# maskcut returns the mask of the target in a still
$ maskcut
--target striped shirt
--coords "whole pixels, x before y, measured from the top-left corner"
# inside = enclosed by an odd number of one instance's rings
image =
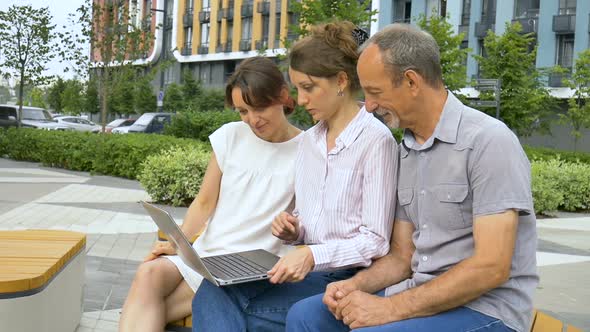
[[[397,145],[389,129],[378,120],[363,107],[336,140],[334,148],[327,152],[327,125],[322,121],[306,132],[299,146],[295,169],[296,213],[300,222],[300,232],[298,242],[308,244],[314,257],[316,271],[340,269],[350,267],[369,266],[374,258],[383,256],[388,252],[396,201],[397,164],[398,160]]]

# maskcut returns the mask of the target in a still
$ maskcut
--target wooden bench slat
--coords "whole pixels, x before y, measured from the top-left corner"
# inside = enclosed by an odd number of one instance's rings
[[[576,327],[572,326],[568,326],[567,331],[568,332],[583,332],[582,330]]]
[[[190,327],[192,328],[192,315],[189,315],[189,316],[185,318],[185,325],[183,326]]]
[[[563,323],[557,319],[546,314],[540,311],[537,311],[536,314],[531,332],[563,332]]]

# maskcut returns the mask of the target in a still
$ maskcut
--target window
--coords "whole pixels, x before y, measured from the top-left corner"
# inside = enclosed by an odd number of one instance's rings
[[[242,20],[242,34],[241,39],[244,40],[250,40],[252,36],[252,17],[243,17]]]
[[[540,0],[515,0],[515,8],[514,17],[517,18],[538,17],[539,13]]]
[[[562,67],[571,69],[573,64],[574,46],[574,34],[567,34],[565,35],[559,35],[557,39],[558,46],[557,49],[556,63]]]
[[[471,0],[463,0],[462,12],[461,21],[461,25],[469,25],[470,21],[470,20]]]
[[[228,44],[232,42],[233,38],[233,22],[231,21],[227,21],[227,40]]]
[[[202,10],[205,11],[209,11],[210,9],[210,1],[208,0],[202,0]]]
[[[185,48],[190,48],[192,43],[192,35],[193,37],[192,27],[188,27],[184,29],[185,39],[184,49]]]
[[[194,1],[192,0],[186,0],[185,7],[185,12],[187,12],[188,14],[188,12],[192,13],[193,11]]]
[[[576,13],[576,0],[560,0],[559,3],[559,15],[575,15]]]
[[[281,37],[280,32],[281,34],[281,18],[279,13],[277,13],[275,17],[275,37],[274,48],[278,49],[280,45],[280,41]]]
[[[209,45],[209,37],[210,23],[203,23],[205,24],[201,24],[201,46],[206,47],[210,46]]]
[[[482,6],[481,21],[483,23],[487,23],[491,24],[495,22],[496,10],[496,0],[483,0]]]

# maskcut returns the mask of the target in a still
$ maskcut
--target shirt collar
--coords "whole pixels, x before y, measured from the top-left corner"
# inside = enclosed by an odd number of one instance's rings
[[[343,144],[342,148],[348,147],[354,142],[369,122],[373,116],[373,115],[367,112],[364,106],[363,106],[352,120],[336,139],[336,145]],[[327,125],[324,121],[320,121],[316,126],[314,132],[313,130],[312,135],[315,141],[318,141],[322,139],[326,140],[325,139],[327,131]]]
[[[412,132],[407,129],[404,130],[403,139],[403,144],[406,149],[423,150],[430,148],[433,144],[435,139],[452,144],[456,143],[457,139],[457,135],[462,113],[463,105],[449,90],[448,92],[447,99],[444,106],[438,123],[432,135],[425,143],[420,146],[417,143]],[[402,157],[406,156],[408,151],[402,151]]]

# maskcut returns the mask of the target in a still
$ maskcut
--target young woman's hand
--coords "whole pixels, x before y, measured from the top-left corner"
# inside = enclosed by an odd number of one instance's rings
[[[299,220],[294,216],[286,212],[282,212],[277,216],[275,218],[271,226],[272,234],[276,237],[282,240],[291,242],[296,241],[299,235]]]
[[[153,247],[151,252],[145,257],[144,262],[146,262],[154,259],[161,255],[175,255],[176,253],[176,249],[174,245],[170,242],[168,241],[156,241],[156,242]]]
[[[278,284],[286,282],[297,282],[303,280],[308,273],[312,270],[315,264],[312,252],[308,246],[304,246],[290,252],[286,255],[282,257],[268,273],[271,277],[269,281],[274,284]]]

